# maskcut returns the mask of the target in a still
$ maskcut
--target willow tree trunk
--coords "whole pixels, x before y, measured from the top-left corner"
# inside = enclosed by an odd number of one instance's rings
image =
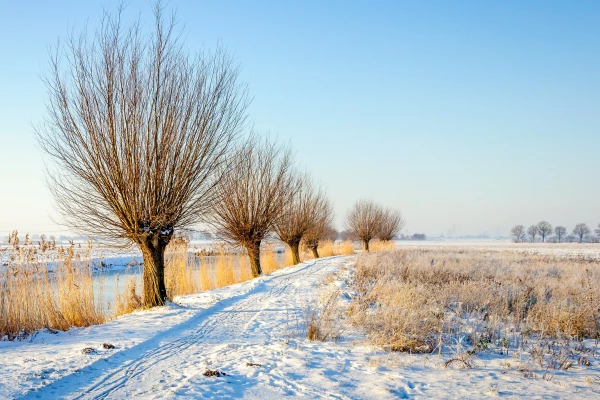
[[[316,259],[320,257],[318,251],[318,246],[311,246],[310,248],[314,258]]]
[[[291,242],[287,244],[290,246],[292,255],[293,263],[293,265],[296,265],[300,263],[299,246],[299,242]]]
[[[150,307],[161,306],[165,304],[167,296],[165,281],[165,262],[164,257],[166,245],[160,244],[156,245],[150,243],[141,246],[143,261],[143,303],[144,307]]]
[[[248,252],[252,273],[255,278],[262,274],[262,269],[260,263],[260,247],[261,241],[259,241],[248,244],[245,246]]]
[[[364,251],[368,253],[369,253],[369,240],[363,240],[364,246]]]

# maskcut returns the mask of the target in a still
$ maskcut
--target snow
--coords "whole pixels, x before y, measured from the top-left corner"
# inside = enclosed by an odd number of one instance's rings
[[[41,332],[25,342],[0,342],[0,398],[104,398],[111,399],[134,398],[226,398],[275,399],[293,397],[340,399],[369,398],[478,398],[492,396],[544,398],[590,398],[598,396],[598,377],[600,370],[597,359],[588,367],[577,365],[567,371],[552,371],[550,379],[543,379],[539,373],[533,378],[527,378],[515,368],[520,356],[500,354],[493,352],[481,353],[475,358],[476,368],[465,370],[448,369],[442,365],[449,355],[440,360],[435,354],[389,354],[368,345],[361,333],[346,324],[339,341],[313,342],[306,340],[302,327],[305,311],[333,290],[339,290],[340,307],[347,306],[352,293],[347,284],[352,274],[353,255],[306,262],[251,281],[212,291],[181,297],[164,307],[123,316],[104,325],[56,333]],[[209,377],[202,375],[207,369],[225,372],[223,377]],[[116,349],[103,349],[102,343],[114,344]],[[89,354],[81,354],[88,346],[95,350]]]
[[[485,250],[490,251],[508,251],[520,253],[576,258],[580,258],[596,260],[600,260],[600,244],[596,243],[517,243],[507,240],[471,240],[450,239],[446,240],[428,240],[424,241],[402,240],[395,241],[396,247],[400,249],[408,247],[410,248],[449,247],[460,247]]]

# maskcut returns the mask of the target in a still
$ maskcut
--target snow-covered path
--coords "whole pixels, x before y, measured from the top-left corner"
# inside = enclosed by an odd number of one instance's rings
[[[104,398],[151,398],[232,396],[259,397],[269,394],[274,396],[298,390],[310,395],[340,398],[314,389],[300,388],[287,378],[271,376],[262,386],[255,378],[262,373],[261,366],[248,366],[247,363],[259,363],[263,360],[252,360],[252,347],[260,353],[260,348],[272,341],[282,341],[290,333],[285,331],[297,322],[298,315],[313,295],[314,287],[325,277],[349,262],[348,258],[339,258],[326,261],[309,262],[284,270],[265,278],[248,292],[223,300],[208,308],[200,311],[188,320],[172,327],[137,345],[104,358],[100,358],[91,364],[73,372],[36,391],[29,392],[24,398],[75,398],[79,399]],[[246,358],[237,360],[237,365],[231,365],[235,360],[221,360],[231,349],[246,348]],[[220,378],[208,378],[202,375],[207,368],[221,370],[230,375]],[[245,370],[245,374],[240,378],[239,369]],[[252,393],[245,393],[249,388]]]

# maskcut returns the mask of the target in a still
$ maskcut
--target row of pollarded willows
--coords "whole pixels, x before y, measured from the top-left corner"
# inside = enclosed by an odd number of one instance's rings
[[[349,232],[363,243],[363,248],[368,253],[370,241],[376,238],[383,242],[388,242],[394,239],[404,226],[405,222],[400,211],[386,208],[371,200],[359,200],[353,206],[346,215],[346,227]]]
[[[438,353],[443,356],[468,357],[487,350],[500,351],[521,360],[529,353],[529,360],[540,369],[566,368],[584,357],[590,357],[589,349],[596,348],[600,334],[600,288],[596,283],[600,278],[600,262],[581,259],[568,259],[557,257],[521,254],[514,252],[495,252],[461,248],[434,247],[358,256],[352,286],[358,292],[351,305],[349,314],[356,325],[365,329],[370,341],[390,351]],[[557,363],[550,348],[543,349],[544,343],[553,345],[564,362]]]
[[[260,255],[261,244],[269,234],[275,232],[279,239],[289,245],[293,258],[293,264],[300,263],[299,248],[300,244],[304,239],[313,250],[313,254],[318,257],[318,243],[328,234],[333,216],[332,206],[324,191],[316,186],[308,175],[299,175],[294,167],[290,150],[267,140],[252,136],[233,157],[216,188],[217,196],[208,220],[219,236],[233,244],[243,246],[248,253],[254,277],[262,274]]]
[[[332,208],[323,190],[297,171],[290,149],[248,133],[249,98],[246,86],[239,82],[239,67],[222,47],[213,52],[189,55],[173,20],[165,20],[163,7],[156,5],[154,28],[147,32],[139,22],[126,27],[121,15],[106,13],[96,33],[71,36],[64,47],[54,52],[46,79],[48,89],[47,118],[37,131],[40,146],[50,158],[49,185],[64,223],[70,231],[111,241],[116,245],[137,245],[143,256],[143,275],[142,306],[149,307],[163,305],[169,296],[165,279],[165,253],[176,232],[202,223],[213,225],[221,237],[247,249],[253,276],[261,275],[260,246],[266,236],[273,231],[290,246],[295,264],[299,261],[298,246],[304,241],[318,257],[318,242],[324,237],[332,218]],[[378,234],[384,235],[380,220]]]
[[[149,33],[138,22],[126,27],[119,11],[116,15],[106,13],[94,34],[73,35],[54,53],[46,79],[49,94],[47,119],[37,130],[40,146],[50,158],[49,185],[64,223],[71,231],[104,239],[118,245],[136,245],[143,255],[143,283],[142,304],[146,307],[163,305],[168,297],[165,275],[165,252],[177,231],[202,223],[208,223],[218,228],[223,237],[242,245],[248,250],[254,276],[261,274],[259,253],[261,240],[276,227],[282,228],[280,232],[295,249],[299,234],[310,234],[318,239],[324,216],[316,207],[331,209],[322,191],[311,191],[307,179],[298,179],[290,150],[254,135],[247,137],[249,96],[245,85],[239,82],[239,67],[223,48],[195,55],[189,55],[173,20],[165,20],[162,6],[155,7],[155,24]],[[298,212],[303,216],[295,221],[301,224],[288,240],[283,228],[286,218],[294,218]]]
[[[511,230],[511,235],[516,243],[521,243],[529,241],[533,243],[539,238],[543,242],[556,242],[560,243],[565,242],[577,242],[581,243],[586,242],[594,242],[596,243],[600,241],[600,224],[598,224],[598,229],[595,230],[596,237],[590,235],[592,232],[586,223],[578,223],[573,229],[571,234],[568,234],[567,228],[563,226],[557,226],[553,228],[549,222],[542,221],[537,224],[526,227],[522,225],[515,225]],[[555,236],[550,236],[553,232]]]

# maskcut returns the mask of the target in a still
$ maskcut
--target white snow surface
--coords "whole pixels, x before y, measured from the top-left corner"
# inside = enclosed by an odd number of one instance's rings
[[[290,397],[339,399],[438,398],[480,398],[493,396],[539,398],[592,398],[598,396],[600,368],[596,359],[590,367],[574,366],[571,370],[552,372],[552,380],[528,379],[515,369],[506,367],[507,362],[518,363],[505,356],[488,354],[476,359],[477,368],[467,370],[446,369],[436,355],[387,354],[368,345],[361,333],[346,325],[339,341],[330,342],[310,342],[297,326],[308,306],[314,306],[325,292],[339,288],[341,306],[347,305],[352,294],[346,283],[352,273],[353,255],[306,262],[251,281],[212,291],[181,297],[167,306],[123,316],[107,324],[57,333],[40,332],[26,342],[0,342],[0,398],[84,399],[101,398],[111,399],[216,398],[276,399]],[[209,377],[202,375],[207,369],[223,371],[227,376]],[[104,350],[102,343],[115,344],[115,349]],[[95,349],[91,354],[83,354],[81,350],[88,347]]]

